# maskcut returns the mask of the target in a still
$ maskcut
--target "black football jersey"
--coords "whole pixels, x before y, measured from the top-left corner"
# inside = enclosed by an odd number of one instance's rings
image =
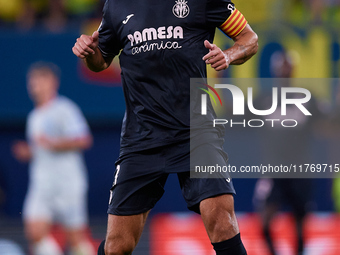
[[[109,58],[119,55],[122,83],[126,104],[126,111],[122,126],[121,139],[121,154],[166,145],[190,138],[190,78],[206,77],[206,65],[202,58],[208,51],[204,45],[204,40],[213,41],[216,27],[220,27],[231,15],[235,9],[233,4],[228,0],[168,0],[164,1],[156,0],[107,0],[104,7],[102,23],[99,28],[99,47],[104,57]]]

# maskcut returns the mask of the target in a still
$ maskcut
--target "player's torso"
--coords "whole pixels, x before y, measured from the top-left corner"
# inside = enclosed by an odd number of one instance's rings
[[[59,178],[61,174],[67,176],[76,173],[76,176],[82,175],[84,165],[82,156],[80,152],[76,151],[57,152],[47,149],[38,142],[39,137],[45,137],[52,140],[57,140],[65,137],[63,116],[65,113],[66,107],[64,98],[57,98],[44,107],[33,110],[28,119],[27,132],[28,139],[32,148],[33,156],[31,163],[32,174],[39,176],[34,178]]]
[[[122,71],[122,80],[126,101],[126,117],[123,122],[121,148],[139,150],[151,147],[161,146],[174,140],[183,140],[189,137],[189,120],[190,78],[206,76],[206,65],[202,58],[208,51],[204,46],[204,40],[213,41],[215,27],[207,27],[206,16],[206,0],[201,1],[187,0],[168,0],[164,1],[154,0],[108,0],[110,15],[115,33],[122,49],[120,56],[120,64]]]
[[[124,60],[132,58],[136,60],[142,59],[144,60],[151,59],[157,62],[166,61],[168,57],[172,57],[176,56],[176,60],[180,60],[187,61],[187,59],[203,54],[204,46],[197,47],[196,43],[202,44],[202,40],[207,39],[209,34],[205,26],[205,7],[206,1],[201,1],[169,0],[165,1],[151,0],[143,0],[139,1],[135,0],[112,0],[110,9],[114,27],[120,41],[123,50],[121,56],[121,65],[125,66]]]
[[[61,115],[59,112],[60,107],[60,103],[58,99],[55,99],[47,105],[40,108],[36,108],[30,115],[28,122],[28,136],[30,141],[34,143],[35,139],[40,136],[44,136],[50,138],[60,138],[62,135],[61,119]]]

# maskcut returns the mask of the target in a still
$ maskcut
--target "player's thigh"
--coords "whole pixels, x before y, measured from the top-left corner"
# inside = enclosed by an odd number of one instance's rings
[[[32,242],[38,242],[44,238],[44,237],[48,236],[51,228],[51,223],[50,221],[42,220],[25,220],[24,222],[25,234],[28,240]]]
[[[53,215],[52,212],[52,203],[51,198],[53,194],[51,190],[46,187],[47,186],[37,182],[33,184],[30,184],[25,199],[23,209],[23,215],[24,219],[35,220],[39,220],[43,219],[46,221],[52,220]]]
[[[28,192],[25,199],[23,210],[23,216],[25,231],[25,233],[28,239],[34,242],[38,241],[42,238],[47,235],[50,229],[52,222],[53,214],[51,204],[51,200],[49,199],[47,190],[42,187],[38,185],[30,185]]]
[[[190,173],[188,172],[178,173],[178,176],[183,195],[187,203],[189,209],[200,214],[202,218],[211,242],[217,242],[227,240],[234,236],[239,232],[236,218],[234,210],[234,202],[233,195],[235,191],[231,180],[227,180],[222,178],[190,178]]]
[[[164,157],[160,150],[154,149],[133,153],[132,153],[119,160],[116,164],[116,169],[114,173],[113,183],[110,192],[110,196],[108,208],[108,213],[114,215],[128,216],[129,215],[140,215],[152,209],[162,196],[164,192],[164,188],[168,175],[164,170]]]
[[[149,212],[150,211],[136,215],[131,215],[125,216],[115,215],[109,214],[108,219],[107,231],[105,247],[105,254],[130,254],[136,246],[139,240],[143,230]]]
[[[234,200],[232,194],[224,194],[202,200],[200,204],[200,210],[202,219],[206,229],[208,235],[212,243],[220,242],[231,238],[240,232],[239,231],[238,225],[234,209]]]
[[[54,210],[58,220],[66,229],[73,230],[85,229],[88,223],[87,193],[86,189],[84,189],[80,188],[69,190],[68,194],[63,189],[63,193],[58,194],[58,201],[54,205]]]
[[[235,194],[235,190],[233,186],[233,183],[231,179],[226,180],[221,178],[191,178],[190,172],[181,172],[183,173],[178,173],[178,177],[183,196],[187,204],[188,209],[193,211],[201,215],[200,208],[201,201],[211,198],[226,194]]]
[[[89,238],[87,234],[87,228],[83,227],[79,228],[76,228],[66,229],[66,233],[68,242],[71,247],[78,247],[83,244],[86,243]]]

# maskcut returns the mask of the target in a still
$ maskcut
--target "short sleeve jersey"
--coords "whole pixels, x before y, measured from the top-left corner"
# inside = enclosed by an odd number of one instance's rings
[[[102,23],[99,28],[99,48],[105,58],[111,58],[119,54],[122,82],[126,104],[126,110],[121,132],[121,153],[132,152],[165,145],[188,139],[190,134],[190,78],[206,77],[206,65],[202,58],[209,51],[204,46],[204,40],[213,41],[216,27],[221,27],[235,10],[234,4],[228,0],[204,0],[200,1],[188,0],[171,0],[167,1],[151,0],[107,0],[104,7]]]
[[[59,96],[42,107],[36,108],[29,114],[27,124],[27,137],[32,148],[33,156],[30,166],[31,174],[31,179],[37,180],[42,180],[47,183],[54,182],[66,182],[71,181],[75,183],[85,183],[86,178],[85,166],[81,152],[77,150],[58,152],[49,150],[37,143],[37,139],[42,136],[54,140],[66,138],[71,139],[75,139],[89,135],[90,133],[88,125],[81,111],[78,106],[66,97]]]

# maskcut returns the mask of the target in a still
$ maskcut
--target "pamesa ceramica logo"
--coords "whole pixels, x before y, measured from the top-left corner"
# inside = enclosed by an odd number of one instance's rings
[[[250,113],[261,117],[249,120],[243,119],[240,123],[240,118],[237,118],[237,120],[221,118],[213,120],[212,126],[215,127],[219,125],[226,125],[233,127],[242,125],[244,127],[264,127],[266,124],[272,127],[279,126],[287,128],[297,127],[299,120],[296,118],[290,118],[287,108],[292,108],[302,116],[313,116],[307,109],[305,105],[310,101],[311,97],[310,91],[304,88],[292,87],[281,87],[280,90],[281,98],[280,96],[281,106],[279,103],[278,88],[273,86],[272,90],[272,106],[268,109],[257,109],[254,107],[253,88],[249,87],[247,89],[247,104],[245,102],[245,96],[242,90],[237,86],[229,84],[215,84],[215,86],[204,84],[205,88],[198,88],[206,93],[201,94],[201,115],[207,115],[208,108],[207,105],[207,96],[209,95],[211,99],[217,107],[224,107],[222,101],[220,94],[215,89],[221,89],[231,91],[232,101],[232,116],[245,116],[245,106],[247,106]],[[215,95],[219,101],[219,105],[216,100]],[[300,95],[297,98],[296,95]],[[275,118],[271,117],[275,115]],[[264,118],[265,116],[269,118]]]

